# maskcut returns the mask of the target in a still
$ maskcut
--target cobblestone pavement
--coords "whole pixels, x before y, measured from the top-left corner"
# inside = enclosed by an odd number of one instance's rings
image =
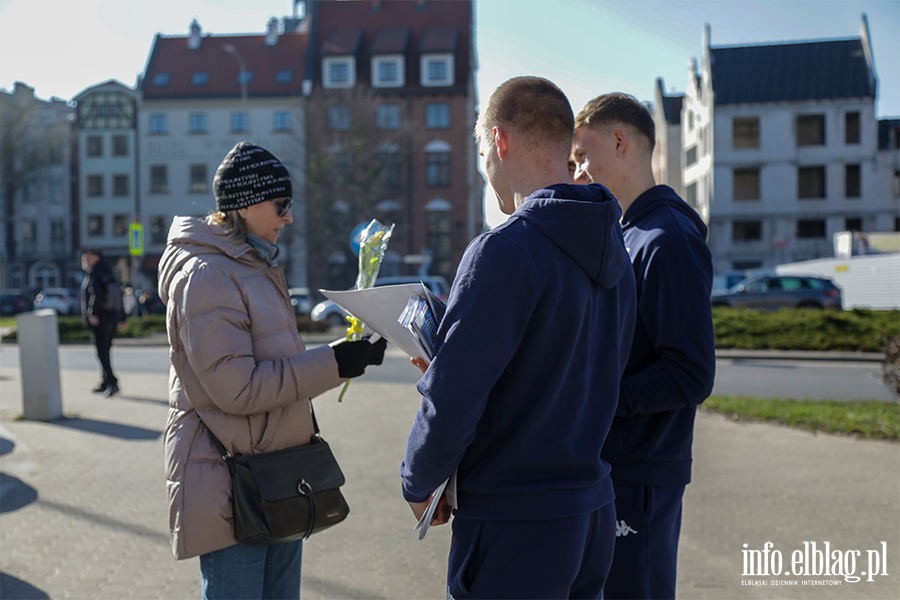
[[[175,561],[169,548],[161,434],[165,422],[167,377],[161,374],[120,372],[122,394],[111,399],[89,393],[97,375],[91,371],[63,369],[61,376],[65,419],[54,424],[16,420],[22,409],[19,370],[0,365],[0,598],[200,598],[199,560]],[[734,422],[724,417],[700,412],[696,429],[694,479],[686,494],[679,574],[680,598],[900,598],[900,448],[898,444],[810,434],[780,427]],[[369,382],[364,377],[354,381],[343,403],[336,403],[337,390],[316,399],[317,418],[347,477],[345,492],[352,511],[348,521],[309,540],[304,549],[302,592],[303,598],[444,598],[449,527],[433,528],[422,542],[415,540],[413,516],[400,495],[398,469],[418,399],[413,385]],[[772,581],[843,579],[831,577],[743,577],[742,544],[760,551],[768,540],[783,554],[785,566],[805,541],[830,542],[831,549],[862,551],[855,571],[866,570],[866,550],[880,550],[886,541],[888,576],[837,586],[774,587]],[[768,582],[766,586],[741,585],[748,580]],[[391,348],[389,360],[404,360]]]

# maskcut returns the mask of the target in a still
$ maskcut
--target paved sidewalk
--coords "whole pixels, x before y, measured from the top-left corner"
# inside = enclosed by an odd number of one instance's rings
[[[64,410],[68,418],[56,423],[16,421],[22,405],[19,371],[0,364],[0,598],[200,598],[198,559],[176,562],[169,549],[161,435],[166,413],[167,376],[159,374],[121,373],[122,394],[110,400],[89,392],[97,375],[92,371],[62,370]],[[776,426],[740,423],[702,411],[697,418],[694,481],[686,494],[678,592],[680,598],[899,598],[900,592],[900,448],[899,444],[810,434]],[[348,478],[344,491],[353,512],[346,522],[309,540],[304,549],[302,594],[303,598],[443,598],[450,528],[433,528],[423,542],[415,540],[412,515],[399,493],[399,465],[418,400],[414,387],[407,384],[370,383],[356,379],[342,405],[335,390],[316,400],[317,417]],[[887,577],[836,586],[774,587],[772,580],[835,579],[822,577],[743,577],[742,545],[761,550],[771,540],[789,565],[792,551],[803,549],[803,541],[829,542],[833,549],[862,551],[857,571],[865,570],[866,550],[881,549],[881,541],[887,542]],[[749,579],[768,582],[764,588],[741,585]],[[390,349],[389,359],[402,361],[396,350]]]

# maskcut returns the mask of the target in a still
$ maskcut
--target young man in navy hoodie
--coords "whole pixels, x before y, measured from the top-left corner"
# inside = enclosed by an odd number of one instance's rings
[[[633,333],[636,307],[634,281],[621,233],[619,206],[604,187],[570,185],[567,164],[575,121],[566,95],[552,82],[536,77],[518,77],[505,82],[493,93],[476,129],[485,172],[508,221],[472,241],[461,261],[439,329],[436,355],[417,386],[423,400],[411,431],[401,472],[403,495],[419,519],[433,491],[456,470],[458,475],[458,500],[448,566],[448,591],[454,598],[598,598],[611,561],[615,536],[613,493],[608,464],[600,458],[600,449],[613,416]]]
[[[632,348],[621,384],[618,407],[601,456],[613,466],[612,477],[616,494],[617,536],[613,566],[604,589],[604,598],[675,598],[676,565],[683,492],[690,480],[692,435],[696,408],[712,391],[715,369],[715,350],[710,299],[712,280],[711,256],[706,242],[707,228],[698,214],[668,186],[656,184],[650,166],[656,131],[649,111],[632,96],[613,92],[594,99],[577,115],[573,152],[577,165],[576,182],[604,184],[615,196],[624,212],[622,223],[626,245],[634,269],[638,303],[638,315]]]

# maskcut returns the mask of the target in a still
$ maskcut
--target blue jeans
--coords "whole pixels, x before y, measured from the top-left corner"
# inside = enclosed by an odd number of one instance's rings
[[[239,543],[231,547],[201,555],[200,560],[203,600],[264,600],[299,600],[302,551],[302,540],[290,542],[268,546],[251,546]]]

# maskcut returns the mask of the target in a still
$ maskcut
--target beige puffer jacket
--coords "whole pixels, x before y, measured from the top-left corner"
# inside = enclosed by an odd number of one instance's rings
[[[307,352],[299,334],[281,268],[270,268],[248,243],[231,244],[220,227],[195,218],[175,217],[159,268],[159,294],[167,306],[167,327],[170,346],[169,411],[165,434],[165,452],[172,550],[177,559],[186,559],[234,545],[229,470],[209,438],[206,426],[234,453],[254,454],[307,444],[314,432],[310,410],[310,399],[342,383],[333,351],[328,345]]]

